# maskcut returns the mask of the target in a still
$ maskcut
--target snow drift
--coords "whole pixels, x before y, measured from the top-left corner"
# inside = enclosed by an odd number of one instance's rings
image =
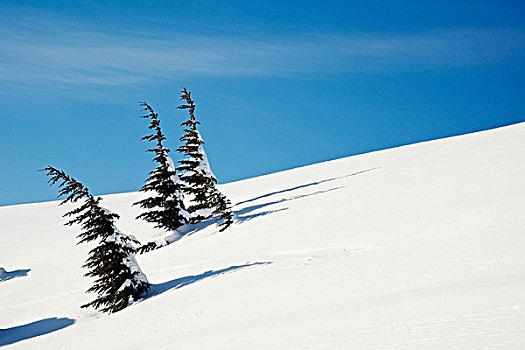
[[[235,203],[236,224],[219,234],[215,225],[205,223],[183,232],[180,240],[160,249],[136,257],[152,286],[149,296],[120,312],[107,315],[79,307],[94,297],[85,293],[91,284],[81,268],[90,245],[75,245],[78,227],[64,227],[61,215],[70,208],[54,202],[0,207],[0,267],[7,271],[22,271],[0,281],[0,346],[19,349],[362,349],[525,349],[525,123],[488,131],[411,145],[312,165],[219,186]],[[134,220],[139,209],[130,205],[143,197],[139,192],[104,196],[104,206],[119,214],[118,229],[145,242],[163,237],[164,232],[153,229],[146,223]]]

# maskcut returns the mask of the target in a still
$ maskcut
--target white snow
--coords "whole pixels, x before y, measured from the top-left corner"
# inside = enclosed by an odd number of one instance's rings
[[[202,154],[202,159],[190,157],[188,160],[191,159],[196,162],[199,164],[195,167],[195,170],[185,172],[182,177],[186,176],[190,176],[194,174],[194,173],[198,173],[207,177],[211,178],[216,179],[216,178],[212,170],[202,143],[203,143],[203,139],[198,130],[193,130],[197,135],[197,140],[201,142],[198,144],[192,140],[187,144],[192,145],[198,145],[197,153]],[[174,164],[172,159],[168,157],[168,161],[170,162],[170,166],[175,169]]]
[[[15,349],[351,349],[367,350],[434,349],[525,349],[525,122],[504,128],[396,148],[322,163],[219,186],[234,204],[237,222],[220,234],[214,224],[199,226],[169,246],[135,257],[153,286],[147,298],[118,313],[107,315],[79,306],[92,300],[93,295],[84,293],[92,284],[81,267],[90,248],[88,244],[76,245],[78,227],[65,227],[61,215],[73,207],[56,202],[0,207],[0,266],[7,271],[30,271],[0,282],[0,345]],[[144,197],[142,193],[104,195],[104,206],[121,215],[117,224],[121,230],[145,242],[163,237],[165,233],[135,219],[139,209],[130,204]]]
[[[148,283],[147,277],[145,275],[140,268],[138,264],[134,255],[129,256],[123,260],[123,263],[128,266],[131,272],[137,272],[137,273],[133,278],[133,280],[126,280],[126,282],[132,283],[136,285],[140,284],[141,282]]]
[[[216,178],[212,170],[205,151],[203,146],[204,145],[200,144],[198,149],[198,153],[202,155],[204,159],[199,159],[199,164],[196,168],[196,171],[202,174],[207,177],[214,179],[216,179]],[[195,131],[198,135],[198,139],[202,142],[203,142],[202,138],[198,130]]]

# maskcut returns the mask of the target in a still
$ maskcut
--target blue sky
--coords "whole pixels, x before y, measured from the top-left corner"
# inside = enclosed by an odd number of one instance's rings
[[[148,3],[134,1],[3,1],[0,5],[0,97],[3,108],[0,112],[0,205],[50,200],[56,197],[56,189],[48,188],[43,174],[35,171],[50,164],[65,170],[98,194],[138,190],[154,165],[141,138],[146,132],[147,121],[140,119],[138,101],[148,101],[159,114],[169,148],[177,148],[185,113],[176,110],[180,85],[192,90],[211,166],[222,183],[330,159],[427,140],[497,127],[524,121],[525,35],[525,4],[521,1],[200,1],[185,2],[159,1]]]

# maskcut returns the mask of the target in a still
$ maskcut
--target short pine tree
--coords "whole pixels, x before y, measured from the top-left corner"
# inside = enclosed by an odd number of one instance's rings
[[[151,223],[155,223],[155,227],[168,231],[172,231],[187,223],[190,217],[184,206],[182,188],[182,184],[175,170],[171,164],[172,162],[167,153],[171,151],[163,146],[163,140],[166,139],[160,127],[160,121],[157,114],[153,110],[147,103],[141,103],[143,110],[149,113],[141,117],[151,119],[149,129],[154,131],[152,134],[144,136],[141,140],[146,140],[150,142],[156,142],[156,147],[147,151],[155,154],[153,161],[158,163],[157,168],[150,172],[145,184],[140,191],[143,192],[152,193],[152,196],[132,204],[148,210],[137,217]]]
[[[90,270],[84,275],[95,278],[94,284],[87,292],[97,293],[98,297],[93,301],[80,307],[84,308],[92,306],[104,312],[112,313],[124,309],[131,303],[147,293],[150,285],[138,265],[133,254],[134,250],[133,244],[140,244],[135,239],[122,233],[115,227],[114,222],[120,216],[105,209],[100,206],[101,197],[95,198],[85,186],[65,173],[53,167],[49,166],[41,171],[47,171],[46,175],[50,177],[49,181],[50,185],[58,184],[60,190],[58,197],[67,196],[59,205],[69,202],[74,203],[83,198],[84,202],[81,206],[66,213],[63,217],[73,217],[66,225],[80,224],[82,232],[77,236],[80,240],[77,244],[94,241],[98,243],[90,252],[87,260],[83,267]]]

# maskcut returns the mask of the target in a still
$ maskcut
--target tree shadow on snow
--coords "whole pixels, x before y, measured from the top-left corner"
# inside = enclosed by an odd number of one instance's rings
[[[320,184],[337,180],[345,178],[380,169],[380,167],[376,167],[374,168],[366,169],[342,176],[338,177],[331,178],[305,184],[282,190],[273,192],[266,194],[253,198],[236,203],[235,206],[246,203],[269,197],[278,194],[289,192],[308,187],[315,186]]]
[[[16,278],[21,277],[27,276],[28,272],[31,270],[29,269],[22,269],[11,271],[10,272],[5,270],[4,268],[0,268],[0,282]]]
[[[239,210],[234,210],[234,224],[240,224],[255,218],[286,210],[289,208],[282,208],[257,212],[259,210],[266,207],[277,204],[324,193],[344,188],[344,186],[340,186],[325,190],[313,192],[308,194],[294,196],[256,205],[246,207]],[[164,245],[168,245],[177,241],[183,237],[191,235],[211,225],[215,224],[215,218],[211,218],[200,223],[183,226],[175,232],[168,235],[163,238],[167,244]]]
[[[346,187],[344,186],[340,186],[324,190],[318,191],[302,195],[299,195],[274,201],[252,206],[246,207],[240,210],[235,212],[237,220],[241,223],[253,219],[253,218],[277,212],[289,209],[287,208],[282,208],[274,210],[265,211],[252,214],[248,214],[265,207],[289,201],[291,201],[320,194],[329,192],[337,190]]]
[[[283,208],[258,212],[254,212],[260,209],[276,204],[320,194],[343,188],[343,186],[333,188],[302,195],[295,196],[257,205],[249,206],[239,210],[234,210],[235,223],[242,223],[258,217],[259,217],[289,209],[287,208]],[[171,241],[167,240],[168,245],[169,244],[187,235],[190,235],[207,227],[215,223],[215,219],[211,218],[200,223],[185,226],[177,231],[178,237]]]
[[[257,212],[256,211],[269,206],[284,202],[333,191],[345,187],[341,186],[325,190],[302,195],[298,195],[257,205],[250,206],[237,210],[233,210],[234,216],[234,224],[241,224],[252,219],[289,209],[283,208],[272,210],[268,210]],[[188,236],[204,229],[211,225],[215,225],[215,218],[214,217],[197,224],[186,225],[169,234],[163,238],[164,244],[158,245],[150,242],[153,246],[142,251],[143,253],[166,246],[179,240],[184,236]],[[282,190],[269,193],[250,199],[242,201],[234,205],[234,208],[240,205],[279,194],[290,192],[297,190],[348,177],[380,169],[379,166],[374,168],[366,169],[342,176],[322,180]]]
[[[54,317],[50,318],[44,319],[27,324],[6,329],[0,329],[0,346],[4,346],[35,337],[54,332],[74,324],[75,320],[67,318],[60,318]]]
[[[144,297],[144,300],[156,296],[173,289],[177,289],[202,280],[207,278],[214,277],[219,275],[228,273],[252,266],[261,265],[267,265],[272,263],[270,262],[256,262],[242,265],[232,266],[223,269],[217,270],[210,270],[198,275],[185,276],[180,278],[174,279],[170,281],[158,284],[152,284],[149,291],[147,296]]]

